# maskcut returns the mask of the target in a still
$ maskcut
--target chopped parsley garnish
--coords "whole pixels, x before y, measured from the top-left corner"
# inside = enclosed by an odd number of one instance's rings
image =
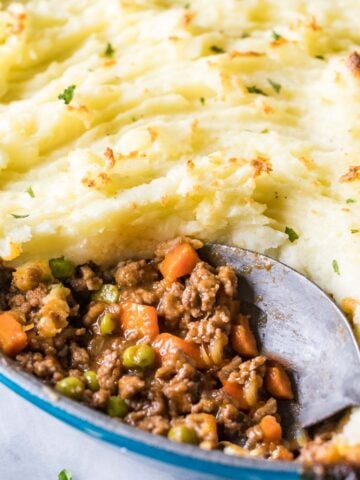
[[[316,55],[315,58],[321,60],[325,60],[325,57],[322,55]]]
[[[340,275],[340,271],[339,266],[337,260],[334,259],[332,262],[332,266],[334,271],[337,275]]]
[[[184,5],[184,9],[189,9],[190,7],[190,3],[189,2]]]
[[[111,43],[107,43],[106,50],[105,48],[104,54],[105,56],[110,58],[114,55],[115,51],[115,50],[112,45]]]
[[[276,93],[280,93],[282,87],[281,84],[278,83],[270,79],[268,79],[268,81],[269,83]]]
[[[283,38],[282,36],[275,31],[273,29],[272,34],[272,36],[275,42],[276,41],[277,41]]]
[[[63,469],[58,475],[58,480],[72,480],[73,478],[72,474],[69,470],[65,469]]]
[[[291,228],[287,226],[286,225],[285,232],[288,236],[289,237],[289,241],[292,242],[293,242],[300,238],[299,237],[298,233],[296,232]]]
[[[211,51],[218,54],[223,53],[226,51],[222,48],[216,45],[212,45],[210,48]]]
[[[70,85],[70,86],[64,89],[63,93],[59,94],[58,98],[61,100],[63,100],[66,105],[68,105],[71,101],[73,98],[76,87],[75,85]]]
[[[248,32],[243,32],[241,36],[242,39],[248,38],[252,35]]]
[[[31,198],[35,198],[35,194],[31,186],[26,190],[26,192]]]
[[[260,133],[264,134],[269,133],[269,129],[265,128],[266,129],[263,129]]]
[[[250,93],[264,95],[262,96],[267,96],[267,94],[262,90],[255,86],[249,86],[248,88],[247,86],[247,91]]]
[[[17,219],[21,219],[29,217],[29,214],[22,214],[24,215],[19,214],[15,214],[11,213],[10,215],[14,218]]]
[[[351,229],[351,233],[354,234],[359,233],[360,231],[359,229]]]
[[[347,204],[356,203],[356,200],[352,198],[348,198],[347,200],[346,198],[346,202]]]
[[[206,98],[202,97],[200,99],[201,104],[204,105],[205,105],[205,99]]]

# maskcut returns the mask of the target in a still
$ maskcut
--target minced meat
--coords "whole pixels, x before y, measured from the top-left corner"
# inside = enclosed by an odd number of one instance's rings
[[[202,448],[208,449],[232,446],[247,455],[269,458],[291,458],[292,454],[282,436],[276,400],[264,387],[268,359],[262,355],[242,357],[231,337],[239,312],[239,302],[236,298],[237,276],[230,266],[215,268],[200,259],[195,249],[202,245],[197,241],[181,238],[159,246],[154,259],[120,262],[115,268],[103,270],[93,262],[69,269],[70,275],[57,281],[57,271],[47,272],[43,264],[32,263],[12,271],[0,264],[0,317],[15,313],[26,335],[26,340],[15,358],[24,369],[70,397],[75,397],[71,382],[81,387],[76,390],[77,399],[131,425],[159,435],[168,435],[170,439],[198,444]],[[274,432],[264,430],[267,424],[274,427]],[[241,328],[248,328],[245,322]]]

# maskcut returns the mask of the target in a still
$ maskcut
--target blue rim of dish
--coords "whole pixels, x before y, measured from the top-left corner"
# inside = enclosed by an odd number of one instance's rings
[[[299,480],[301,476],[301,468],[299,464],[291,462],[269,461],[230,456],[220,451],[204,451],[199,448],[168,441],[166,438],[148,433],[111,418],[78,402],[65,398],[30,375],[20,370],[14,361],[0,355],[0,382],[35,406],[83,432],[134,453],[174,466],[230,479],[235,479],[250,480]]]

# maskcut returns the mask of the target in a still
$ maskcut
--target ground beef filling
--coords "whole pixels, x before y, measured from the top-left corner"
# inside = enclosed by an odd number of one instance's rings
[[[46,264],[37,261],[12,270],[0,265],[0,348],[13,357],[24,369],[71,398],[75,398],[124,422],[155,434],[167,436],[174,441],[196,444],[205,449],[221,448],[226,452],[238,455],[290,460],[294,455],[283,439],[280,418],[277,412],[277,399],[292,399],[291,384],[284,369],[260,354],[248,318],[239,313],[239,303],[236,298],[237,278],[233,270],[226,266],[214,268],[200,259],[196,252],[199,242],[181,238],[160,246],[154,259],[121,262],[115,268],[104,271],[92,263],[75,267],[64,259],[55,259]]]

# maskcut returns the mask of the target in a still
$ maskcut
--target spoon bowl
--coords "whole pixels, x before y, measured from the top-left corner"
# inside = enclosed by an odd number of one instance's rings
[[[326,293],[304,276],[291,268],[269,257],[243,249],[219,244],[207,244],[199,251],[202,259],[215,266],[228,265],[234,268],[239,278],[238,296],[241,302],[243,313],[251,314],[252,326],[257,335],[263,354],[269,358],[280,361],[288,370],[292,377],[295,397],[293,401],[279,402],[279,409],[282,416],[287,436],[291,437],[301,428],[309,427],[331,416],[345,408],[360,404],[360,359],[359,350],[353,333],[346,317]]]

